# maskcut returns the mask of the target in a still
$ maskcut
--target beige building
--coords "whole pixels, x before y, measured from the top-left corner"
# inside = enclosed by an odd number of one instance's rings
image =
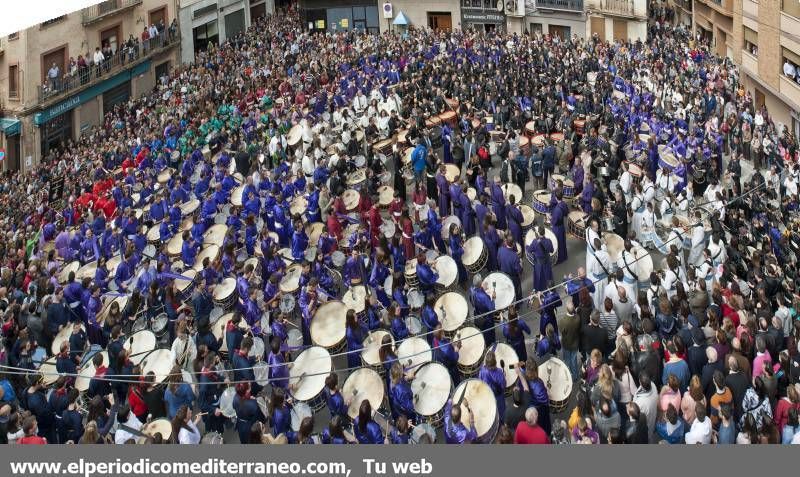
[[[743,8],[733,7],[734,12],[741,11],[740,19],[734,18],[734,29],[735,40],[731,43],[740,45],[734,54],[734,59],[740,62],[743,83],[746,89],[751,92],[757,105],[765,104],[776,124],[787,126],[795,135],[800,134],[800,56],[800,2],[793,0],[756,1],[750,0],[735,0]]]
[[[115,106],[151,90],[159,77],[167,74],[179,61],[180,30],[171,25],[177,14],[177,0],[110,0],[55,18],[2,38],[0,46],[0,148],[5,151],[4,170],[29,169],[51,150],[67,140],[79,137],[81,132],[101,123],[104,114]],[[79,66],[84,57],[86,66]]]
[[[647,6],[648,0],[585,0],[586,10],[586,37],[596,35],[603,40],[611,41],[618,40],[647,40],[647,23],[648,17]]]
[[[721,56],[727,56],[740,65],[742,85],[752,94],[756,105],[766,105],[774,121],[780,126],[786,126],[796,134],[800,134],[800,28],[800,2],[795,0],[696,0],[688,7],[684,0],[671,0],[684,12],[693,12],[695,35],[707,39],[716,53]]]

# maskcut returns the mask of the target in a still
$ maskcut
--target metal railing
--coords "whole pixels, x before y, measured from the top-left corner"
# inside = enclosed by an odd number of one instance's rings
[[[633,16],[635,13],[634,4],[633,0],[600,0],[599,5],[601,11],[619,15]]]
[[[537,9],[568,11],[582,12],[584,9],[584,0],[537,0],[535,3]]]
[[[167,28],[158,36],[145,41],[137,41],[130,49],[125,43],[111,56],[98,64],[94,63],[91,57],[86,58],[86,66],[76,68],[72,71],[68,71],[60,77],[54,78],[46,77],[46,83],[38,87],[38,94],[39,102],[49,101],[73,91],[87,86],[95,82],[108,78],[143,59],[153,55],[175,44],[180,42],[180,34],[178,30],[171,30]]]
[[[673,0],[675,4],[687,11],[691,12],[693,8],[693,4],[692,0]]]
[[[92,23],[99,20],[104,17],[135,6],[143,3],[143,0],[107,0],[101,3],[82,9],[82,22],[84,25]]]

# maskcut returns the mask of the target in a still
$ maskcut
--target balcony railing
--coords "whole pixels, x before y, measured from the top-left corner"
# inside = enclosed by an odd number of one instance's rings
[[[688,12],[691,12],[693,8],[692,6],[693,4],[692,0],[673,0],[675,4],[683,9]]]
[[[631,0],[600,0],[599,4],[600,6],[600,10],[606,12],[618,15],[633,16],[634,14],[634,2]]]
[[[108,78],[137,62],[160,52],[180,42],[180,34],[178,30],[165,29],[159,36],[145,41],[138,41],[130,48],[124,46],[120,48],[112,55],[99,64],[95,64],[92,58],[86,58],[86,66],[76,67],[59,78],[47,78],[46,83],[38,87],[38,93],[39,103],[49,101],[90,85],[101,80]]]
[[[143,0],[108,0],[86,8],[82,9],[82,21],[83,25],[91,24],[105,17],[136,6],[143,3]]]
[[[537,9],[582,12],[584,9],[584,4],[583,0],[537,0],[535,4]]]

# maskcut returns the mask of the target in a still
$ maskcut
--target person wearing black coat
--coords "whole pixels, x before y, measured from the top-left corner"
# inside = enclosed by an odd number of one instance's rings
[[[83,417],[78,409],[77,402],[79,391],[74,388],[69,390],[67,397],[68,403],[68,407],[63,413],[60,423],[59,435],[61,443],[69,443],[67,442],[77,443],[82,436],[84,431],[83,423],[82,421]]]
[[[640,408],[635,402],[631,402],[627,406],[628,419],[625,424],[624,435],[626,444],[649,444],[649,433],[645,417],[641,415]]]
[[[582,324],[581,331],[580,350],[587,358],[593,349],[599,349],[605,356],[609,351],[608,333],[599,325],[599,313],[593,312],[588,323]]]

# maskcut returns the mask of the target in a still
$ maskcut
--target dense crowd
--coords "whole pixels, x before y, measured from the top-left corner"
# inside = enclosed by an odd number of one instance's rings
[[[796,138],[744,89],[734,65],[673,21],[670,8],[653,1],[647,39],[627,42],[466,31],[441,32],[412,28],[405,34],[306,33],[294,9],[278,12],[163,78],[150,94],[109,111],[103,124],[45,158],[29,174],[7,173],[0,184],[2,350],[0,372],[0,440],[12,443],[352,443],[800,443],[800,353],[797,283],[798,150]],[[64,178],[64,200],[47,197],[51,180]],[[576,249],[581,266],[568,265]]]

